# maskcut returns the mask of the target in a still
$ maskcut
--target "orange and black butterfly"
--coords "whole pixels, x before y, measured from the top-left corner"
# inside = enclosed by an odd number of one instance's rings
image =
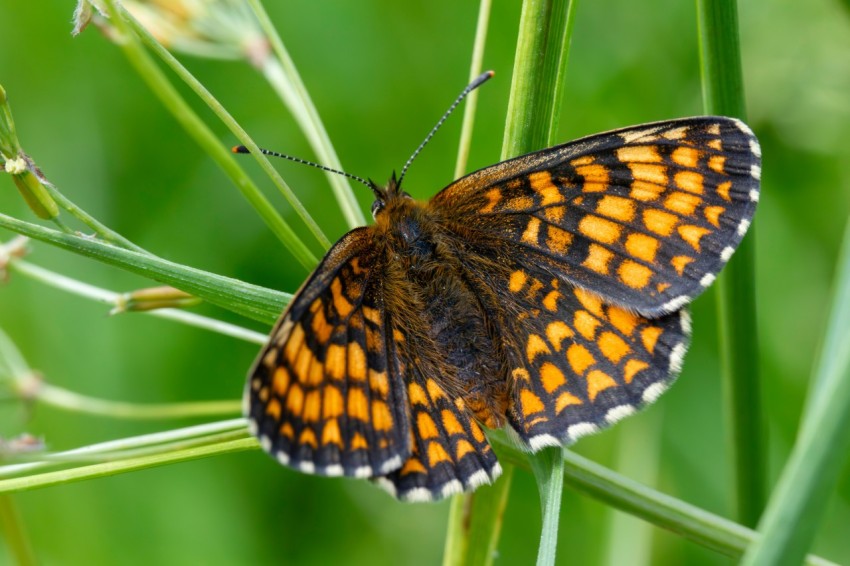
[[[384,188],[374,185],[373,225],[352,230],[334,245],[291,302],[250,372],[246,394],[247,417],[263,448],[282,463],[309,474],[371,478],[403,501],[435,500],[492,482],[501,469],[482,429],[508,426],[532,451],[570,443],[610,425],[655,400],[677,376],[688,344],[690,324],[686,305],[708,287],[743,238],[753,217],[759,196],[760,150],[753,132],[739,120],[720,117],[697,117],[646,124],[595,135],[489,166],[455,181],[426,203],[411,199],[394,176]]]

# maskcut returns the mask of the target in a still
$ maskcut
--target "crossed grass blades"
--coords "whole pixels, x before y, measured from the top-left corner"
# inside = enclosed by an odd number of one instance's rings
[[[385,188],[368,182],[376,196],[373,225],[352,230],[335,244],[286,309],[250,372],[244,401],[251,428],[265,450],[283,464],[311,474],[368,478],[405,501],[433,501],[494,481],[502,471],[481,427],[506,427],[530,450],[567,444],[612,424],[654,401],[676,378],[689,342],[690,320],[686,305],[708,287],[733,253],[751,223],[759,196],[760,148],[751,130],[737,119],[700,117],[646,124],[595,135],[489,166],[455,181],[425,203],[412,200],[393,175]]]

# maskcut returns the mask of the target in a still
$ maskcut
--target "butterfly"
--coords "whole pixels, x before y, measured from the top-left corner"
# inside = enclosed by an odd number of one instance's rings
[[[372,209],[375,224],[350,231],[333,246],[291,301],[250,371],[245,394],[247,418],[263,449],[283,464],[306,473],[371,479],[403,501],[432,501],[495,481],[502,470],[483,430],[506,426],[530,451],[564,445],[609,426],[657,399],[679,373],[691,331],[687,305],[710,285],[747,232],[759,200],[760,150],[755,134],[740,120],[709,116],[657,122],[602,133],[505,161],[460,178],[424,203],[409,197],[394,174],[385,187],[369,183],[376,196]]]

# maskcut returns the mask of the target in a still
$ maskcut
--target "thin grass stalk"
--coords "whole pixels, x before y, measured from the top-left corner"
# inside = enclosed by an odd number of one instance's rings
[[[190,293],[211,303],[241,315],[269,324],[275,322],[283,307],[291,300],[291,295],[189,267],[154,256],[124,249],[96,240],[63,233],[55,230],[0,214],[0,227],[84,256],[121,268]]]
[[[305,134],[320,163],[334,169],[344,170],[316,108],[295,66],[278,33],[264,9],[260,0],[247,0],[271,44],[278,59],[268,59],[262,71],[283,100],[289,105],[294,117]],[[366,220],[347,179],[338,175],[327,173],[327,177],[349,228],[365,225]],[[283,76],[288,83],[287,88],[274,78],[279,75]]]
[[[572,2],[568,0],[525,0],[522,8],[520,26],[502,155],[505,159],[543,148],[550,144],[557,126],[558,110],[570,39],[568,33],[572,28],[570,15]],[[562,461],[560,448],[547,448],[529,457],[541,494],[543,525],[537,563],[541,565],[554,564],[557,545],[558,523],[562,490]]]
[[[109,11],[110,19],[119,35],[118,45],[124,52],[131,64],[191,137],[202,147],[227,175],[282,243],[305,268],[312,269],[317,264],[318,260],[289,225],[277,212],[266,198],[235,160],[231,152],[225,148],[211,130],[197,115],[169,81],[147,53],[125,19],[123,10],[115,6],[114,0],[104,0]]]
[[[740,557],[748,546],[758,537],[755,531],[727,519],[665,494],[619,474],[571,451],[564,451],[564,481],[568,486],[605,504],[645,520],[656,526],[677,534],[704,547],[734,558]],[[529,467],[526,453],[519,451],[499,435],[490,435],[500,461],[526,469]],[[806,564],[829,565],[833,563],[819,557],[809,556],[806,560]]]
[[[799,563],[812,543],[827,507],[829,496],[834,490],[842,468],[846,464],[850,450],[850,327],[837,323],[850,318],[850,217],[848,219],[844,240],[837,264],[833,303],[824,344],[824,352],[830,355],[820,355],[816,372],[817,394],[807,408],[799,435],[758,527],[761,536],[750,545],[741,563],[749,566],[761,566]]]
[[[493,553],[499,537],[508,490],[497,484],[495,487],[453,497],[450,504],[446,539],[443,557],[443,566],[482,566],[491,564]],[[465,173],[471,142],[477,104],[478,90],[476,89],[467,96],[464,106],[463,117],[454,177],[458,178]],[[482,64],[491,8],[491,0],[481,0],[480,2],[470,67],[470,82],[482,73]]]
[[[94,286],[52,271],[26,261],[15,258],[10,258],[8,266],[10,270],[57,289],[113,307],[118,307],[122,299],[123,295],[119,293]],[[155,310],[141,311],[140,314],[162,318],[182,323],[192,327],[200,328],[263,346],[269,340],[267,335],[230,323],[178,309],[172,308],[160,308]]]
[[[717,281],[720,345],[728,434],[731,441],[735,491],[736,515],[743,524],[754,527],[764,507],[766,490],[765,427],[763,419],[759,372],[755,296],[754,225]],[[735,0],[697,0],[699,37],[704,106],[708,113],[746,119],[736,5]]]
[[[18,566],[36,566],[38,561],[24,525],[23,520],[13,497],[8,495],[2,495],[0,499],[0,529],[7,544],[11,555]]]

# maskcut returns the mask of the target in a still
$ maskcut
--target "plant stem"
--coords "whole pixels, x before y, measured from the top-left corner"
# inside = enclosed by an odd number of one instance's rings
[[[247,133],[208,90],[163,46],[126,10],[121,10],[129,25],[142,41],[146,45],[158,55],[201,99],[245,146],[250,148],[255,158],[266,173],[272,180],[282,195],[293,208],[314,236],[325,249],[330,248],[330,242],[306,209],[265,156],[261,153],[253,140]]]
[[[22,260],[11,258],[8,265],[13,270],[55,288],[114,307],[118,305],[122,297],[121,294],[94,286],[68,277]],[[268,339],[266,335],[243,327],[178,309],[166,308],[140,312],[147,315],[167,319],[257,344],[265,344]]]
[[[309,94],[297,70],[282,41],[259,0],[247,0],[254,12],[278,59],[266,58],[261,70],[266,78],[290,110],[310,143],[320,163],[334,169],[344,170]],[[327,173],[327,177],[349,228],[365,225],[366,220],[347,179],[335,174]]]
[[[141,253],[149,253],[143,248],[135,244],[131,241],[104,225],[61,193],[56,187],[49,183],[44,183],[45,188],[56,203],[95,232],[95,234],[105,241],[121,247]]]
[[[0,527],[8,544],[10,553],[19,566],[34,566],[38,564],[32,545],[25,530],[22,518],[14,499],[8,495],[1,495],[0,500]]]
[[[807,407],[798,437],[758,527],[761,537],[754,541],[747,550],[742,563],[749,566],[762,566],[799,563],[812,543],[832,492],[850,451],[850,327],[839,323],[850,318],[850,218],[848,218],[844,240],[837,265],[833,304],[822,353],[815,371],[815,395]]]
[[[740,557],[746,548],[758,536],[753,530],[636,482],[570,451],[564,450],[564,482],[574,489],[615,508],[641,518],[657,526],[678,534],[707,548],[732,557]],[[524,468],[528,468],[527,455],[513,447],[501,434],[489,434],[501,462],[509,462]],[[808,557],[807,563],[824,565],[833,563],[817,557]]]
[[[478,93],[477,88],[469,94],[465,101],[461,132],[454,176],[457,179],[465,173],[470,149],[477,105]],[[482,73],[482,65],[484,50],[486,43],[492,0],[481,0],[480,3],[470,68],[469,80],[472,81]]]
[[[97,240],[67,234],[0,214],[0,228],[5,228],[26,236],[49,243],[63,249],[107,263],[183,290],[207,301],[247,317],[271,324],[276,320],[285,304],[291,299],[291,295],[253,285],[234,279],[195,269],[154,256],[123,249]]]
[[[255,438],[247,438],[164,453],[96,464],[52,472],[2,480],[0,480],[0,494],[11,493],[65,484],[76,481],[112,476],[116,474],[207,457],[255,449],[259,446]]]
[[[511,92],[508,108],[508,115],[501,159],[505,159],[546,147],[554,135],[559,114],[558,110],[570,39],[572,0],[526,0],[523,4]],[[554,564],[557,545],[558,521],[562,488],[562,461],[560,448],[547,448],[529,457],[542,495],[543,528],[537,562],[539,566]]]
[[[754,225],[717,281],[720,341],[729,435],[733,452],[735,496],[738,519],[749,527],[755,525],[764,507],[766,467],[764,442],[765,428],[762,416],[755,300]],[[745,118],[745,109],[736,6],[735,0],[697,0],[704,105],[707,113]]]
[[[312,269],[318,261],[283,218],[279,215],[249,177],[233,158],[232,153],[225,148],[214,134],[189,106],[149,56],[130,29],[127,20],[128,14],[116,7],[114,0],[103,0],[109,12],[111,22],[115,27],[119,37],[117,43],[140,75],[189,134],[216,162],[229,177],[278,238],[305,268]]]

